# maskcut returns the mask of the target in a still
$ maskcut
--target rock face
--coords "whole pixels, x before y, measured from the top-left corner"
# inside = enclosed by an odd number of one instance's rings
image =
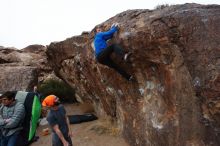
[[[130,63],[125,63],[120,60],[116,59],[116,62],[129,73],[135,75],[136,81],[132,82],[127,81],[123,78],[115,71],[105,66],[99,64],[95,61],[91,45],[94,34],[94,30],[89,34],[85,34],[73,37],[61,42],[51,43],[48,48],[47,53],[50,63],[57,75],[76,89],[81,100],[90,99],[94,102],[96,109],[100,116],[109,116],[117,122],[124,136],[131,146],[216,146],[220,145],[219,135],[220,129],[220,107],[220,26],[220,6],[214,5],[205,6],[194,4],[187,4],[183,5],[170,6],[160,10],[129,10],[119,14],[100,24],[104,30],[108,30],[114,21],[120,23],[120,30],[115,36],[113,42],[120,44],[125,50],[133,52]]]
[[[4,92],[8,90],[14,90],[31,91],[33,90],[33,86],[38,84],[38,82],[44,79],[46,74],[48,74],[52,72],[51,68],[47,65],[47,60],[45,52],[47,48],[41,45],[32,45],[20,50],[15,49],[17,48],[3,48],[5,47],[0,48],[0,70],[1,68],[0,77],[0,92]]]

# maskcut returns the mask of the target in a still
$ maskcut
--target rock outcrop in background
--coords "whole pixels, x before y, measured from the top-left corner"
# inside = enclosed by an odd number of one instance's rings
[[[52,74],[52,70],[49,65],[48,67],[47,58],[45,53],[46,49],[47,48],[41,45],[31,45],[21,50],[19,50],[15,48],[7,48],[1,47],[0,50],[0,71],[1,69],[0,76],[0,93],[9,90],[14,90],[31,91],[33,90],[33,86],[37,85],[40,82],[44,81],[47,76]]]
[[[48,56],[50,64],[58,76],[77,90],[80,100],[84,100],[89,99],[93,101],[97,112],[100,116],[109,116],[117,122],[124,136],[131,146],[216,146],[220,145],[219,135],[220,129],[219,105],[220,91],[220,6],[216,5],[210,5],[204,6],[196,4],[186,4],[184,5],[169,6],[159,10],[129,10],[119,14],[100,24],[104,30],[108,30],[114,21],[120,23],[120,30],[115,36],[113,41],[121,45],[125,50],[133,53],[131,63],[125,63],[120,60],[116,59],[117,63],[127,71],[135,76],[137,82],[128,82],[115,71],[105,66],[99,64],[95,61],[91,45],[94,34],[94,30],[88,34],[84,34],[70,38],[64,41],[50,44],[46,52]]]

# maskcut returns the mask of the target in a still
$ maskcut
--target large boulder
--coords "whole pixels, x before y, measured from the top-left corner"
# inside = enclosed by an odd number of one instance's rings
[[[21,50],[19,50],[15,48],[9,48],[1,47],[0,50],[0,70],[1,68],[0,77],[0,93],[9,90],[11,90],[32,91],[34,86],[45,79],[49,75],[51,74],[52,70],[48,64],[45,52],[46,51],[46,47],[41,45],[31,45]]]
[[[51,43],[48,48],[47,53],[50,63],[56,74],[77,90],[80,100],[91,99],[94,103],[97,113],[101,116],[109,116],[116,121],[124,136],[131,146],[216,146],[220,145],[219,135],[220,129],[220,107],[220,47],[220,6],[216,5],[209,5],[205,6],[196,4],[187,4],[183,5],[171,6],[156,10],[129,10],[116,15],[100,25],[104,30],[108,30],[114,22],[120,23],[120,30],[115,36],[113,42],[120,44],[125,50],[132,52],[131,63],[125,63],[117,59],[115,61],[128,72],[136,77],[136,81],[130,82],[125,79],[112,69],[97,63],[94,58],[94,53],[91,45],[94,35],[94,29],[88,34],[84,34],[67,39],[64,41]]]

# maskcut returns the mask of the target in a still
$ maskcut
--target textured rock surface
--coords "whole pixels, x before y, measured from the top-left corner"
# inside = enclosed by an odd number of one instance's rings
[[[29,92],[36,83],[37,85],[37,68],[33,67],[23,66],[0,66],[1,71],[0,74],[0,80],[1,82],[0,87],[0,91],[3,92],[4,92],[8,90],[19,90],[24,91],[29,90]]]
[[[81,100],[90,99],[94,102],[97,112],[101,115],[107,115],[116,120],[123,133],[124,136],[131,146],[215,146],[220,145],[219,135],[220,129],[219,123],[220,117],[219,118],[220,78],[220,6],[215,5],[205,6],[194,4],[186,4],[184,5],[172,6],[159,10],[128,10],[113,17],[100,25],[106,30],[115,22],[120,23],[120,30],[115,36],[114,42],[119,43],[125,50],[133,53],[131,63],[125,63],[117,59],[116,62],[127,71],[135,76],[137,82],[129,82],[124,79],[115,71],[96,62],[93,56],[93,51],[91,45],[94,34],[94,30],[89,34],[85,34],[73,37],[61,42],[51,43],[47,51],[48,58],[57,75],[76,89]]]
[[[8,90],[15,90],[32,91],[33,87],[33,86],[38,84],[38,82],[43,81],[47,76],[49,74],[53,71],[51,69],[48,65],[46,55],[45,53],[46,49],[44,46],[40,45],[32,45],[20,50],[15,49],[17,48],[7,48],[1,47],[0,50],[0,70],[1,68],[0,77],[0,92],[4,92]]]

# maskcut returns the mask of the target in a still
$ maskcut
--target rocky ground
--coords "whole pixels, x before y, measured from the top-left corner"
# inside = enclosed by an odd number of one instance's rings
[[[128,146],[128,145],[121,136],[117,128],[113,126],[108,122],[104,119],[99,119],[94,121],[81,123],[82,124],[71,124],[71,128],[73,132],[73,138],[72,136],[73,145],[76,146],[124,146]],[[43,137],[42,130],[45,128],[50,127],[47,125],[45,126],[39,126],[37,131],[37,135],[40,137],[38,141],[33,143],[31,146],[40,146],[38,145],[45,146],[50,146],[51,144],[51,134],[44,136]],[[68,114],[81,114],[85,111],[82,110],[85,110],[83,106],[79,105],[69,104],[65,104],[65,108],[66,108]]]

